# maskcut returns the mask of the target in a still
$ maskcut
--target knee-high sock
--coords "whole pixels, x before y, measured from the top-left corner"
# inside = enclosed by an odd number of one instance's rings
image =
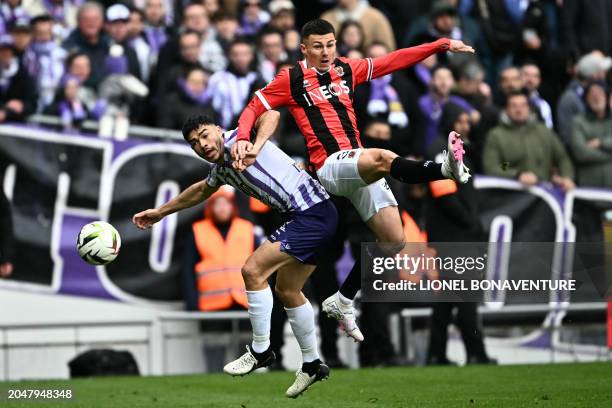
[[[246,291],[248,302],[248,311],[253,333],[252,350],[257,353],[261,353],[269,349],[270,343],[271,316],[273,305],[273,296],[269,285],[266,289],[255,291]]]
[[[319,359],[314,314],[311,304],[307,301],[305,304],[294,308],[285,308],[288,318],[289,323],[301,349],[304,363],[307,363]]]
[[[421,162],[423,161],[415,161],[398,157],[393,160],[391,166],[390,173],[392,177],[402,182],[412,184],[417,184],[448,178],[443,175],[442,165],[431,161]]]

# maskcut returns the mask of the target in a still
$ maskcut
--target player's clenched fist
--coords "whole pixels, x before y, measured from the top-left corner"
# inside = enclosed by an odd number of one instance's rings
[[[154,224],[161,220],[163,217],[160,212],[156,209],[149,209],[138,213],[134,215],[132,220],[135,225],[140,229],[148,229]]]

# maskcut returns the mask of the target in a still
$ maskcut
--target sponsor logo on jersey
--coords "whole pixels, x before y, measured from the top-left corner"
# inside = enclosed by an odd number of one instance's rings
[[[344,94],[350,95],[350,89],[347,85],[345,80],[341,80],[343,81],[333,82],[327,85],[316,88],[303,94],[303,97],[309,106],[316,105],[325,102],[330,99],[334,97],[338,97]]]

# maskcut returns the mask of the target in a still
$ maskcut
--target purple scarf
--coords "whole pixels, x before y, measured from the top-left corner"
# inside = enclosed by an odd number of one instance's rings
[[[152,52],[158,53],[162,46],[167,42],[167,38],[166,27],[162,26],[158,27],[146,27],[144,31],[145,37],[147,42],[150,46]]]
[[[371,80],[370,96],[367,108],[370,115],[375,116],[381,113],[385,113],[389,112],[388,119],[390,124],[402,128],[408,126],[408,118],[404,111],[402,104],[396,91],[391,85],[392,75],[391,74]]]
[[[178,78],[177,84],[182,93],[192,102],[196,103],[198,105],[204,105],[210,102],[212,95],[206,87],[202,92],[196,94],[188,87],[184,78]]]

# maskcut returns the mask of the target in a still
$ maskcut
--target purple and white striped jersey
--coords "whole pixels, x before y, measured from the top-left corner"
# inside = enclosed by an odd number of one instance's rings
[[[254,164],[248,167],[242,172],[238,172],[231,167],[231,161],[230,148],[236,140],[237,129],[224,132],[224,164],[213,163],[206,181],[209,186],[216,187],[224,184],[228,184],[276,209],[281,212],[304,211],[325,200],[329,199],[329,196],[322,186],[305,171],[299,168],[291,158],[271,142],[265,143]]]

